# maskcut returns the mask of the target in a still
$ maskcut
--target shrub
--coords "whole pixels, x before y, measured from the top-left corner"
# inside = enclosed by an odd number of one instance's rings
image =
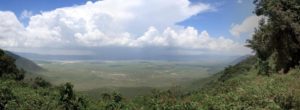
[[[77,97],[74,92],[73,89],[73,85],[71,83],[68,83],[64,84],[64,85],[60,87],[60,97],[59,102],[61,106],[62,104],[62,108],[64,108],[66,110],[79,110],[85,108],[86,108],[86,104],[83,98]]]
[[[43,87],[44,88],[52,86],[50,85],[52,84],[40,77],[36,77],[34,80],[33,86],[36,87]]]
[[[14,94],[12,92],[9,88],[4,86],[5,87],[1,87],[0,90],[0,110],[4,110],[6,108],[6,104],[10,102],[9,101],[16,99],[15,98]]]

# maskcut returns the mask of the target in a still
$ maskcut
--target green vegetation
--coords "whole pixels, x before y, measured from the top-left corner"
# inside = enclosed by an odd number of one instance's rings
[[[32,61],[23,57],[20,56],[8,51],[5,51],[5,55],[6,54],[14,59],[15,59],[15,63],[18,68],[21,69],[21,68],[25,70],[28,74],[31,73],[41,72],[45,70],[44,69],[36,64]]]
[[[129,90],[130,88],[136,90],[142,88],[149,90],[152,88],[168,88],[172,86],[181,85],[188,85],[193,80],[206,78],[223,69],[225,64],[217,63],[212,64],[208,65],[207,63],[195,62],[163,61],[151,61],[132,60],[128,61],[113,61],[83,62],[38,62],[39,65],[47,70],[47,71],[37,73],[55,85],[58,85],[65,82],[70,82],[74,85],[74,89],[78,91],[86,91],[93,90],[91,91],[101,90],[106,91],[121,90],[120,92],[124,95],[129,96],[122,92],[124,89],[124,92]]]
[[[256,8],[255,13],[259,16],[264,16],[268,19],[260,21],[260,27],[256,31],[254,35],[252,40],[248,40],[249,44],[248,46],[252,48],[255,51],[258,58],[258,62],[260,73],[267,74],[271,72],[276,72],[281,71],[285,73],[288,72],[289,69],[299,65],[300,61],[300,28],[300,1],[298,0],[255,0]]]
[[[159,90],[153,90],[149,95],[134,97],[136,98],[128,99],[117,93],[108,94],[108,93],[101,94],[101,98],[96,99],[83,96],[73,90],[73,86],[69,83],[67,83],[58,87],[48,86],[33,86],[36,85],[45,85],[43,80],[40,78],[36,78],[37,81],[32,81],[32,83],[26,83],[26,81],[5,80],[3,79],[0,84],[1,90],[1,107],[9,109],[19,108],[26,109],[65,109],[69,110],[76,109],[91,109],[116,110],[120,109],[137,110],[143,109],[145,110],[152,109],[156,110],[160,109],[169,110],[183,110],[206,109],[280,109],[289,108],[298,109],[300,102],[299,96],[300,90],[299,82],[300,74],[300,68],[291,69],[287,75],[280,74],[276,74],[269,76],[271,77],[261,76],[256,74],[258,70],[253,66],[256,62],[255,57],[252,57],[234,66],[231,66],[214,76],[214,80],[204,87],[198,90],[187,92],[177,88],[171,88],[168,90],[163,91]]]
[[[25,110],[50,110],[78,110],[82,109],[93,110],[203,110],[226,110],[230,109],[237,110],[245,109],[256,110],[264,109],[277,110],[300,110],[300,83],[299,46],[299,14],[300,2],[296,0],[254,0],[257,5],[256,14],[268,17],[267,23],[262,21],[261,26],[256,32],[253,39],[249,41],[249,46],[255,50],[256,56],[251,57],[233,66],[229,66],[224,70],[203,81],[206,85],[198,89],[191,91],[184,90],[176,87],[165,90],[152,90],[150,94],[129,99],[125,98],[120,93],[100,93],[101,98],[91,98],[75,92],[71,83],[67,83],[59,86],[53,86],[42,78],[38,77],[33,80],[24,80],[24,71],[18,69],[15,64],[13,59],[0,50],[0,110],[12,110],[16,109]],[[197,80],[192,85],[197,85]],[[278,74],[283,72],[286,74]]]
[[[3,52],[5,51],[0,50],[0,62],[1,60],[0,65],[0,78],[7,79],[11,79],[20,80],[24,79],[24,75],[25,71],[23,70],[19,70],[15,64],[15,60],[9,56],[8,56]]]
[[[300,68],[293,69],[285,75],[279,74],[275,74],[268,77],[259,75],[257,75],[258,70],[254,66],[250,66],[255,64],[253,57],[237,65],[228,68],[219,74],[223,75],[217,80],[201,90],[193,93],[189,97],[193,100],[203,105],[202,108],[211,109],[286,109],[279,103],[292,103],[293,109],[299,109],[300,105],[299,99],[300,99],[299,95],[300,86],[298,85],[300,76]],[[251,68],[245,71],[244,68]],[[285,101],[289,99],[289,102]],[[231,75],[224,75],[229,74]]]
[[[83,98],[77,97],[74,92],[73,89],[73,85],[69,83],[66,83],[66,84],[60,87],[59,89],[60,93],[59,104],[63,106],[62,107],[66,109],[67,110],[78,110],[82,108],[86,108],[86,106]]]

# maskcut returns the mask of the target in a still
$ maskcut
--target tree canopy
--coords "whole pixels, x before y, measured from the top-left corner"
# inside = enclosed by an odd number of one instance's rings
[[[0,49],[0,78],[9,79],[21,80],[24,79],[24,75],[25,71],[21,69],[21,70],[17,68],[16,64],[15,63],[15,59],[14,59],[11,57],[7,55],[6,55],[4,51]]]
[[[300,0],[255,0],[253,4],[256,4],[255,14],[258,16],[263,16],[266,18],[261,20],[259,28],[255,32],[253,36],[252,40],[248,40],[248,46],[254,50],[258,59],[258,63],[260,68],[260,72],[268,73],[272,71],[277,72],[279,71],[288,72],[290,68],[294,67],[299,65],[300,57]]]

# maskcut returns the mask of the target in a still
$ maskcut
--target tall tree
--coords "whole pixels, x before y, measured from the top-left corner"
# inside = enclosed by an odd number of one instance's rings
[[[258,61],[259,66],[264,73],[268,73],[272,70],[277,72],[282,70],[286,73],[292,67],[299,65],[300,57],[300,0],[254,0],[254,3],[256,6],[255,12],[257,16],[265,16],[267,20],[261,20],[259,28],[256,30],[252,40],[248,40],[249,45],[248,46],[254,50],[259,60]]]

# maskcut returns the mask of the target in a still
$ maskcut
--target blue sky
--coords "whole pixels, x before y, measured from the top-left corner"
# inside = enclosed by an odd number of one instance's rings
[[[237,23],[241,22],[247,17],[253,14],[254,5],[253,5],[251,0],[245,0],[241,3],[238,3],[237,0],[202,0],[209,3],[211,2],[216,5],[216,11],[205,13],[194,16],[187,20],[180,23],[182,25],[195,27],[200,30],[208,30],[212,35],[213,36],[231,36],[231,35],[228,30],[231,26],[233,23]],[[199,0],[195,0],[193,1],[197,1]]]
[[[86,0],[25,0],[27,1],[21,0],[2,0],[0,5],[0,9],[3,10],[10,10],[14,12],[18,15],[24,10],[30,10],[36,13],[40,12],[41,11],[48,11],[52,10],[56,8],[65,7],[69,6],[78,5],[86,3]]]
[[[113,47],[140,48],[176,48],[177,53],[183,54],[212,53],[219,54],[237,52],[233,54],[247,54],[251,52],[243,47],[246,39],[250,38],[254,28],[257,27],[257,22],[259,18],[253,15],[254,6],[251,0],[179,0],[174,3],[170,0],[161,1],[155,0],[150,2],[145,0],[131,0],[131,2],[126,2],[119,0],[109,0],[88,2],[87,0],[2,0],[0,4],[0,17],[8,23],[0,25],[4,28],[8,28],[13,31],[0,34],[0,38],[5,39],[0,43],[0,47],[8,50],[17,51],[39,53],[43,53],[47,54],[47,52],[39,52],[42,50],[49,49],[62,54],[67,51],[72,54],[77,54],[81,52],[83,47],[85,53],[92,53],[96,48]],[[78,11],[78,16],[73,13]],[[90,12],[89,10],[95,10]],[[157,7],[151,6],[156,5]]]

